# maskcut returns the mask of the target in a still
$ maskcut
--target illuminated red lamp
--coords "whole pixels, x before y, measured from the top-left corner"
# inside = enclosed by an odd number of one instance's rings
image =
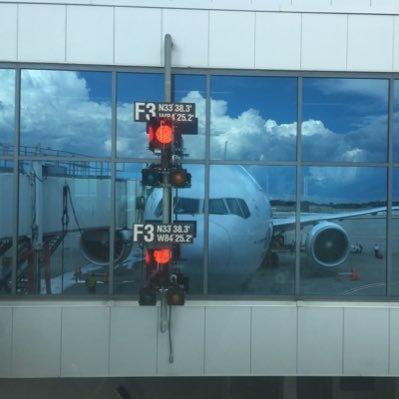
[[[171,259],[171,249],[169,248],[162,248],[160,249],[147,249],[145,253],[145,264],[149,267],[155,268],[157,264],[161,265],[165,265],[169,263]]]
[[[161,249],[155,249],[153,253],[154,260],[159,264],[164,265],[170,262],[171,256],[171,252],[169,248],[165,248]]]
[[[172,145],[173,139],[173,124],[171,118],[152,118],[147,124],[147,132],[149,136],[149,148],[152,152],[157,149],[164,149],[168,148]]]
[[[162,144],[169,144],[172,142],[173,138],[173,130],[171,126],[167,124],[162,124],[162,121],[161,124],[157,129],[156,128],[155,135],[158,141]]]

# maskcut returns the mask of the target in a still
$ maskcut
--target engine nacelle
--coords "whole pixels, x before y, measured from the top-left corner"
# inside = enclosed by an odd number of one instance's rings
[[[347,259],[350,248],[348,236],[345,230],[340,225],[329,222],[320,222],[311,229],[308,234],[306,240],[305,245],[307,253],[316,264],[325,267],[335,267],[340,265]]]
[[[80,247],[85,258],[94,264],[105,265],[109,263],[110,237],[110,230],[108,226],[103,228],[97,228],[84,230],[81,234],[80,241]],[[114,257],[114,262],[117,263],[123,261],[129,254],[131,250],[133,242],[132,241],[132,232],[128,229],[117,229],[115,232]]]

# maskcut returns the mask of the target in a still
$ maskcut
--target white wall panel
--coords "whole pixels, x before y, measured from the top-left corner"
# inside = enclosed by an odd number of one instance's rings
[[[103,376],[108,375],[109,365],[109,350],[110,316],[108,307],[101,306],[77,307],[64,307],[62,317],[62,347],[61,370],[61,376],[66,377],[73,376],[80,377]]]
[[[389,351],[389,309],[360,307],[358,308],[344,308],[344,355],[344,361],[344,375],[371,376],[388,375]]]
[[[173,64],[177,66],[276,69],[289,70],[386,71],[399,70],[399,47],[397,17],[388,15],[370,15],[358,14],[359,8],[344,4],[333,6],[336,0],[329,6],[318,3],[319,8],[307,9],[315,1],[307,2],[300,0],[292,2],[276,1],[264,9],[290,12],[264,12],[242,11],[236,6],[230,6],[237,11],[215,10],[215,3],[209,4],[209,10],[199,9],[177,9],[177,4],[173,3],[171,8],[118,7],[38,4],[1,4],[0,23],[0,43],[0,61],[53,62],[87,64],[154,66],[163,66],[163,43],[165,33],[171,33],[174,43]],[[237,2],[252,10],[263,9],[253,2],[249,4]],[[340,8],[348,8],[349,15],[337,14]],[[19,29],[17,33],[17,12],[19,8]],[[325,7],[325,14],[314,12]],[[220,8],[229,6],[221,1]],[[348,17],[348,26],[344,24]]]
[[[396,0],[371,0],[371,4],[370,11],[373,13],[395,13],[393,14],[399,13],[399,2]]]
[[[33,3],[38,4],[36,3],[45,4],[64,4],[62,5],[69,4],[85,4],[90,5],[94,2],[91,0],[12,0],[13,2],[18,3]],[[114,1],[112,0],[108,0],[108,5],[112,5],[109,3]]]
[[[232,12],[210,11],[209,44],[209,67],[231,67],[234,65],[235,68],[254,68],[254,60],[255,14],[251,12]]]
[[[219,307],[210,307],[206,308],[205,334],[205,375],[250,375],[250,316],[251,311],[250,307],[239,307],[221,306]]]
[[[390,319],[389,342],[389,373],[393,375],[399,375],[399,309],[390,309]]]
[[[49,301],[32,306],[25,303],[9,302],[0,307],[0,377],[64,377],[143,376],[264,375],[389,376],[399,376],[399,309],[396,304],[371,304],[300,302],[228,302],[219,304],[212,302],[189,302],[183,307],[174,307],[172,315],[172,335],[174,362],[169,364],[169,334],[159,332],[159,307],[140,307],[135,303],[118,302],[100,303],[95,302],[53,303]]]
[[[12,361],[12,373],[14,377],[57,377],[60,375],[61,321],[61,307],[48,307],[38,306],[36,307],[20,307],[14,308],[13,321],[13,341],[12,348],[13,352]]]
[[[153,307],[144,307],[122,306],[112,308],[111,313],[110,362],[110,376],[129,376],[133,375],[138,376],[155,375],[157,371],[156,369],[157,359],[157,323],[158,315],[157,308]]]
[[[292,11],[311,12],[324,12],[330,10],[331,10],[331,0],[292,0],[291,3],[291,7]]]
[[[11,307],[0,308],[0,372],[0,378],[6,378],[11,377],[12,363],[12,325],[13,311]]]
[[[17,6],[10,4],[0,4],[0,61],[12,61],[16,60],[17,56]]]
[[[298,309],[298,375],[324,375],[329,376],[342,374],[343,356],[342,348],[343,346],[343,309],[338,307],[336,308],[314,307],[303,307]]]
[[[268,0],[266,3],[265,0],[252,0],[252,9],[256,10],[267,11],[276,11],[291,10],[292,6],[292,1],[290,0]]]
[[[370,0],[331,0],[331,12],[338,11],[338,12],[359,13],[366,13],[371,11],[370,2]]]
[[[103,64],[113,64],[114,60],[114,9],[110,7],[67,6],[67,62],[76,63]]]
[[[209,15],[208,11],[194,10],[170,10],[167,9],[163,11],[163,22],[162,27],[163,29],[162,38],[168,33],[173,37],[173,45],[172,62],[174,66],[181,66],[204,67],[208,67],[208,46],[209,42],[208,37]]]
[[[345,70],[347,59],[347,16],[335,14],[303,14],[302,19],[302,68],[313,70]]]
[[[280,69],[300,69],[301,46],[301,18],[300,14],[290,13],[256,13],[255,59],[255,68]]]
[[[170,351],[169,348],[169,334],[159,332],[158,371],[158,375],[173,375],[188,376],[203,375],[204,371],[204,366],[205,312],[203,307],[193,307],[189,308],[179,307],[172,307],[171,335],[173,350],[173,363],[169,362]]]
[[[65,62],[66,22],[66,7],[59,5],[32,5],[24,4],[19,6],[18,21],[18,61],[47,62]]]
[[[348,70],[369,71],[391,71],[393,63],[393,17],[389,16],[349,15],[348,24]]]
[[[218,10],[243,10],[266,11],[286,11],[290,12],[294,11],[305,12],[364,13],[374,13],[393,14],[398,13],[398,4],[397,0],[295,0],[194,0],[170,0],[166,2],[163,0],[40,0],[40,3],[55,4],[71,4],[111,6],[160,8],[166,6],[170,8],[213,9]],[[14,0],[15,3],[37,3],[39,0]]]
[[[393,71],[398,73],[399,69],[399,17],[395,16],[394,19],[394,27],[393,48]]]
[[[162,55],[161,55],[163,43],[161,31],[162,27],[162,9],[132,8],[115,8],[115,63],[120,64],[131,65],[162,66]]]
[[[251,358],[251,374],[256,375],[295,375],[297,370],[297,307],[290,307],[279,306],[277,307],[253,307],[252,311]]]

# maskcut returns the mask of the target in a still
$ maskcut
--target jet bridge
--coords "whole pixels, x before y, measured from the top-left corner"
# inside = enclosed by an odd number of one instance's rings
[[[19,178],[19,220],[17,237],[17,293],[45,291],[48,295],[52,293],[51,277],[76,267],[77,258],[82,259],[82,254],[78,244],[80,236],[85,232],[100,232],[108,239],[111,210],[111,185],[110,170],[97,163],[83,162],[46,163],[42,161],[32,161],[21,164]],[[13,210],[13,177],[12,170],[4,170],[0,174],[0,188],[2,203],[0,210],[0,256],[2,272],[0,276],[0,291],[11,292],[10,286],[12,271],[11,250],[13,243],[13,225],[12,220]],[[117,190],[129,199],[129,206],[118,208],[116,217],[118,226],[129,226],[134,222],[136,216],[135,197],[140,185],[133,180],[117,180]],[[56,263],[64,262],[64,254],[62,259],[54,256],[57,250],[64,242],[67,235],[74,235],[76,245],[73,249],[74,255],[69,254],[68,263],[61,268]],[[107,240],[106,248],[110,248]],[[45,283],[43,288],[43,278]]]

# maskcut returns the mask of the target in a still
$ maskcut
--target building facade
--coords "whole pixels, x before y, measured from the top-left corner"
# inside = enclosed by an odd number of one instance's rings
[[[17,378],[176,376],[397,376],[399,372],[398,352],[399,198],[399,5],[394,1],[361,0],[350,2],[338,0],[202,1],[83,0],[79,1],[0,1],[0,162],[1,196],[0,225],[1,259],[0,378]],[[194,104],[199,133],[184,135],[179,160],[191,175],[191,188],[172,189],[173,220],[196,222],[195,243],[182,245],[175,266],[190,282],[185,306],[173,308],[169,331],[161,332],[164,309],[137,305],[139,289],[148,282],[144,247],[132,241],[131,226],[162,217],[161,189],[142,186],[141,170],[157,163],[160,156],[148,150],[146,123],[133,120],[136,102],[168,102]],[[96,279],[96,293],[89,293],[86,281],[92,273]]]

